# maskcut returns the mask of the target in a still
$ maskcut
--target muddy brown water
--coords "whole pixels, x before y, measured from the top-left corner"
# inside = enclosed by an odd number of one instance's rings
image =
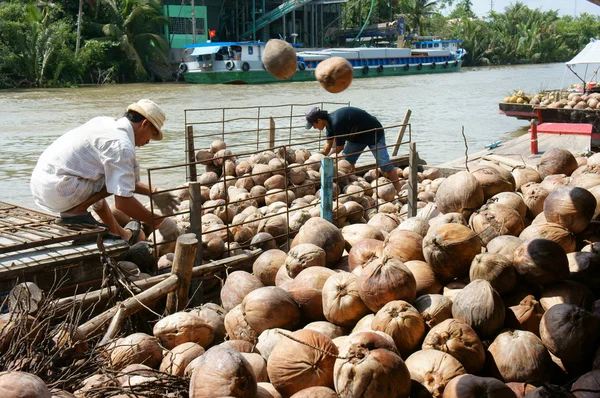
[[[146,176],[144,168],[178,164],[184,162],[184,109],[197,108],[294,104],[311,103],[320,101],[345,102],[364,109],[378,117],[384,126],[401,124],[406,108],[412,109],[411,121],[412,134],[421,158],[433,166],[465,155],[465,144],[461,132],[463,125],[469,153],[479,151],[486,145],[496,141],[509,139],[525,133],[529,123],[498,114],[498,102],[514,90],[521,89],[528,92],[565,87],[579,80],[561,64],[535,65],[465,69],[458,73],[366,79],[358,79],[343,93],[331,94],[322,89],[317,82],[290,83],[246,86],[174,84],[138,84],[60,89],[0,90],[0,200],[35,208],[29,189],[29,177],[40,154],[57,136],[98,115],[120,117],[127,105],[141,98],[151,98],[166,111],[165,139],[138,149],[137,155],[142,167],[142,177]],[[173,187],[185,180],[185,175],[179,170],[157,175],[154,185]],[[301,137],[316,137],[315,130],[300,132]],[[395,139],[397,131],[387,131],[388,143]]]

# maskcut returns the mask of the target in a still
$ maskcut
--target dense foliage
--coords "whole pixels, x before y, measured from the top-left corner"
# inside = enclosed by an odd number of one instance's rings
[[[0,0],[0,88],[21,87],[51,87],[81,84],[99,84],[150,80],[152,75],[148,66],[152,63],[167,65],[167,44],[160,31],[167,21],[161,14],[161,0],[67,0],[55,3],[29,0]],[[464,65],[494,65],[528,63],[564,62],[583,48],[590,38],[600,36],[600,18],[585,13],[576,18],[569,16],[559,17],[556,11],[544,11],[529,8],[522,3],[516,2],[502,12],[492,12],[484,19],[477,18],[472,11],[472,0],[351,0],[345,6],[343,26],[360,28],[364,24],[386,22],[398,15],[405,15],[407,34],[435,35],[447,38],[461,38],[468,53]],[[83,11],[82,23],[78,33],[77,15],[80,4]]]

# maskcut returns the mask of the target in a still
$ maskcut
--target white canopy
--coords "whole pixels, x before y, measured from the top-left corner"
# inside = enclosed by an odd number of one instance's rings
[[[191,55],[194,56],[204,55],[217,53],[221,47],[222,46],[204,46],[200,47],[195,47]]]
[[[567,62],[566,61],[566,65],[589,64],[600,64],[600,40],[592,39],[581,52],[577,54],[574,58]]]

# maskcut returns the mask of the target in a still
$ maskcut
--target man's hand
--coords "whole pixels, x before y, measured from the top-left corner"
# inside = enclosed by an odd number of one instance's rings
[[[170,192],[163,192],[161,193],[153,194],[152,197],[154,203],[164,215],[169,215],[174,213],[177,209],[177,207],[181,202],[177,197]]]

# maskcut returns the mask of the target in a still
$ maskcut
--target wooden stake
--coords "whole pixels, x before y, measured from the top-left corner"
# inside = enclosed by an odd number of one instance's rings
[[[334,174],[333,159],[325,156],[321,161],[321,204],[320,217],[330,222],[333,222],[333,211],[332,207],[333,201],[333,176]]]
[[[270,117],[269,120],[269,148],[273,148],[275,145],[275,128],[276,130],[275,123],[273,117]]]
[[[201,221],[202,211],[201,184],[198,182],[191,182],[188,188],[190,196],[189,204],[190,208],[190,231],[200,242],[202,233],[202,219]],[[194,267],[202,263],[202,245],[199,245],[196,251],[194,263]]]
[[[416,216],[417,210],[417,190],[418,181],[417,177],[418,169],[418,156],[415,142],[410,142],[409,167],[410,171],[408,185],[409,185],[408,196],[408,217],[412,217]]]
[[[411,109],[407,109],[401,126],[397,136],[396,141],[392,155],[392,156],[396,156],[398,152],[400,144],[401,144],[407,126],[412,112]]]
[[[185,234],[178,237],[176,244],[172,269],[172,275],[176,275],[180,281],[177,290],[168,294],[166,306],[167,312],[171,314],[186,308],[189,297],[189,291],[196,252],[198,244],[198,240],[194,234]]]
[[[187,161],[189,162],[189,175],[190,181],[197,181],[197,167],[195,163],[196,162],[195,151],[194,137],[193,130],[193,126],[187,126],[186,135],[187,133],[187,147],[188,157]]]

